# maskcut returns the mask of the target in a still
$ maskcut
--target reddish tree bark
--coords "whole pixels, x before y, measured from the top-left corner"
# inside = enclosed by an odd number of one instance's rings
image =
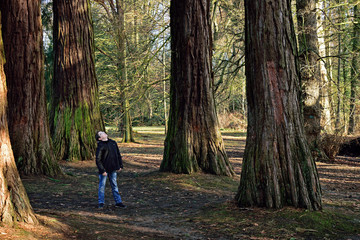
[[[295,56],[297,48],[292,19],[290,0],[269,1],[257,0],[245,0],[246,60],[246,70],[248,113],[248,124],[246,145],[239,189],[235,198],[240,206],[256,206],[272,208],[280,208],[286,205],[316,210],[322,208],[320,184],[317,170],[306,139],[300,107],[300,88]]]
[[[177,173],[191,173],[200,170],[209,173],[221,175],[233,175],[234,172],[226,154],[218,123],[213,93],[212,60],[212,45],[210,20],[210,0],[186,0],[182,1],[172,0],[170,9],[171,43],[172,56],[171,71],[170,94],[170,112],[168,130],[165,142],[165,147],[163,160],[160,169],[163,171],[169,171]]]
[[[103,130],[104,126],[100,112],[98,94],[98,88],[94,64],[94,43],[89,0],[68,1],[66,0],[54,0],[54,45],[55,57],[54,61],[53,100],[50,122],[51,133],[53,137],[55,152],[57,157],[61,159],[74,160],[84,160],[93,158],[95,153],[96,145],[94,135],[97,130]]]
[[[38,174],[55,175],[61,172],[53,153],[48,121],[45,92],[44,65],[41,16],[40,1],[18,0],[3,0],[0,4],[0,8],[2,12],[4,44],[6,60],[5,71],[7,77],[9,113],[9,128],[10,136],[16,162],[20,172],[27,174]]]
[[[3,66],[5,61],[3,47],[1,25],[1,10],[0,13],[0,222],[12,225],[17,221],[24,221],[30,223],[37,223],[37,220],[30,204],[24,187],[22,183],[16,167],[9,136],[7,118],[7,91],[5,75]]]

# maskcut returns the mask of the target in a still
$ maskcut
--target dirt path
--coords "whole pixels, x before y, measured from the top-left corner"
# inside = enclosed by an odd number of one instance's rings
[[[309,228],[307,217],[314,221],[312,213],[301,210],[287,209],[283,210],[239,209],[231,202],[237,190],[241,168],[241,160],[245,143],[244,133],[224,133],[227,151],[237,174],[235,178],[219,177],[204,174],[186,175],[179,175],[158,172],[163,150],[163,134],[157,133],[141,132],[141,144],[121,144],[120,148],[124,161],[124,170],[118,177],[119,187],[126,209],[115,209],[109,185],[107,187],[105,209],[97,210],[97,191],[98,177],[94,161],[89,161],[73,163],[65,162],[61,164],[67,177],[58,179],[46,178],[23,178],[32,206],[44,225],[32,230],[25,226],[30,233],[28,239],[206,239],[304,239],[308,238],[330,239],[334,236],[341,236],[345,239],[360,239],[360,235],[356,230],[360,225],[360,164],[354,160],[345,165],[318,163],[324,195],[324,213],[318,217],[322,221],[331,219],[331,224],[339,224],[339,229],[330,226],[328,235],[321,238],[322,230]],[[353,225],[353,229],[344,230],[338,221]],[[14,235],[9,239],[22,239],[21,233],[18,238]],[[342,216],[339,212],[345,212],[346,216]],[[3,237],[10,237],[6,232]]]

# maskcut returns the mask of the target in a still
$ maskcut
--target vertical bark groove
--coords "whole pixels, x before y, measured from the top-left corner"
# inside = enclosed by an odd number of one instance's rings
[[[9,115],[9,130],[16,163],[21,173],[28,174],[38,174],[55,175],[61,172],[53,153],[48,121],[45,92],[44,65],[40,1],[17,0],[15,1],[5,0],[0,3],[0,7],[3,11],[2,19],[4,28],[3,29],[5,54],[7,62],[5,65],[5,72],[7,76]]]
[[[170,108],[168,130],[165,142],[164,156],[160,169],[163,171],[171,171],[177,173],[191,173],[201,170],[208,173],[223,175],[233,175],[234,171],[227,157],[219,128],[215,107],[213,92],[213,85],[211,61],[212,57],[212,47],[211,30],[209,20],[209,15],[210,1],[206,0],[197,1],[189,0],[184,1],[172,1],[170,9],[171,28],[172,44],[171,42],[172,53],[170,95]]]
[[[3,66],[5,61],[5,58],[2,37],[1,15],[2,11],[0,9],[0,222],[4,223],[11,226],[17,221],[24,221],[30,223],[38,223],[29,201],[28,197],[22,183],[16,167],[9,136],[7,118],[7,89],[5,75]]]
[[[94,45],[92,24],[88,0],[73,1],[59,0],[54,0],[54,49],[55,53],[54,66],[54,74],[53,87],[54,91],[53,101],[50,119],[50,128],[54,143],[56,156],[61,159],[71,160],[84,160],[94,157],[96,145],[94,134],[96,130],[103,130],[104,128],[99,106],[97,80],[95,75],[94,58]]]
[[[300,107],[300,89],[295,56],[296,42],[290,10],[290,0],[273,1],[251,0],[245,0],[246,63],[246,71],[248,110],[248,125],[247,138],[240,183],[236,199],[240,206],[255,206],[273,208],[280,208],[287,205],[317,210],[321,208],[320,186],[316,167],[305,137]]]

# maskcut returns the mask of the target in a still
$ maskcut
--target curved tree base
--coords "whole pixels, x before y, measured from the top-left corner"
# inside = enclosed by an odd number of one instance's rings
[[[38,175],[55,176],[62,175],[63,173],[58,163],[54,158],[48,151],[49,147],[44,149],[39,149],[37,152],[36,156],[25,156],[23,161],[19,161],[17,164],[18,169],[22,176],[23,175]]]
[[[293,142],[294,139],[286,139],[286,141],[274,143],[272,148],[267,149],[267,152],[262,152],[254,147],[248,147],[244,157],[243,169],[238,192],[235,199],[241,207],[254,207],[281,208],[285,206],[291,206],[313,210],[319,210],[322,208],[321,197],[321,191],[316,167],[310,152],[304,141],[298,139]],[[254,146],[254,144],[247,142],[247,145]],[[288,145],[285,143],[289,141],[293,143]]]
[[[7,100],[6,81],[3,66],[4,62],[3,53],[3,49],[1,25],[1,17],[0,20],[0,222],[4,223],[10,226],[14,225],[15,222],[22,221],[29,223],[38,223],[19,175],[15,163],[13,152],[10,141],[8,129],[8,120],[6,112],[7,110]]]
[[[71,161],[94,159],[96,147],[96,141],[94,136],[96,131],[104,129],[99,111],[93,111],[85,104],[76,108],[67,107],[63,108],[58,107],[55,112],[54,122],[52,126],[52,133],[55,153],[58,158]],[[97,114],[93,112],[99,112]]]
[[[0,221],[12,227],[16,222],[25,222],[35,224],[39,223],[30,204],[29,200],[24,187],[20,179],[14,160],[11,156],[12,152],[10,145],[2,143],[0,143],[1,148],[0,153],[1,162],[0,171],[0,193],[1,191],[0,200]]]
[[[172,134],[169,129],[167,140],[166,138],[165,143],[164,156],[160,167],[160,171],[167,171],[177,173],[181,173],[190,174],[199,171],[203,171],[203,172],[217,175],[234,176],[234,171],[227,157],[221,136],[219,136],[213,140],[209,140],[205,138],[200,139],[188,137],[188,142],[182,141],[180,139],[186,139],[186,137],[175,139],[176,134]]]

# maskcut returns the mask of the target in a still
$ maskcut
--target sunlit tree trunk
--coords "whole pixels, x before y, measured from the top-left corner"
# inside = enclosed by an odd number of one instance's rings
[[[317,210],[322,208],[320,185],[317,170],[306,139],[300,107],[300,92],[299,79],[295,55],[297,47],[293,26],[290,0],[269,1],[257,0],[245,0],[245,45],[248,112],[248,122],[247,137],[240,183],[237,194],[235,198],[240,206],[255,206],[271,208],[280,208],[286,205]]]
[[[55,175],[61,172],[53,152],[49,128],[45,92],[44,65],[42,34],[42,25],[41,20],[40,1],[16,0],[3,0],[0,4],[2,12],[4,44],[6,61],[5,68],[5,72],[7,77],[9,113],[9,131],[15,159],[20,172],[24,174],[38,174]]]
[[[352,50],[352,54],[353,54],[351,62],[351,77],[350,110],[348,132],[350,134],[354,133],[355,127],[355,115],[356,87],[357,87],[360,77],[359,66],[358,62],[360,49],[359,37],[360,39],[360,25],[359,23],[360,19],[358,5],[355,5],[353,9],[354,15],[353,27]]]
[[[164,44],[162,54],[163,67],[162,65],[163,86],[163,103],[164,111],[165,129],[165,134],[167,134],[168,126],[168,114],[167,105],[167,101],[166,80],[167,76],[166,71],[166,55],[165,53],[166,47]],[[166,41],[165,36],[165,30],[162,35],[163,40],[164,42]],[[165,4],[164,0],[162,2],[162,4],[165,8]],[[165,22],[165,15],[164,17],[164,22]],[[164,24],[163,22],[163,24],[165,28],[165,23]]]
[[[1,27],[1,10],[0,12],[0,222],[12,226],[15,222],[20,221],[31,223],[36,223],[38,222],[33,211],[24,187],[20,178],[15,162],[9,136],[7,118],[7,91],[5,75],[3,66],[5,62]]]
[[[337,98],[335,114],[335,129],[338,133],[338,131],[342,132],[340,128],[341,128],[340,124],[341,124],[340,120],[341,116],[340,117],[341,111],[341,90],[340,86],[341,78],[341,70],[342,58],[338,57],[337,67],[337,81],[336,85],[337,91],[336,98]],[[339,7],[338,12],[338,31],[337,35],[338,43],[338,55],[339,56],[341,56],[342,52],[341,30],[341,25],[342,19],[341,14],[341,7]],[[339,0],[336,2],[340,3],[340,1]]]
[[[125,24],[125,11],[124,9],[125,5],[124,0],[116,0],[116,8],[115,14],[118,31],[117,38],[118,36],[119,56],[119,60],[120,82],[122,92],[121,97],[122,95],[122,108],[123,130],[122,128],[123,133],[123,137],[122,142],[135,142],[133,135],[131,120],[130,108],[129,97],[129,84],[127,70],[127,54],[126,47]]]
[[[318,45],[317,27],[316,4],[316,0],[296,0],[298,32],[299,52],[298,58],[299,60],[301,80],[302,96],[303,109],[305,132],[314,157],[318,157],[319,145],[321,140],[320,137],[321,127],[320,123],[321,117],[320,94],[320,68],[318,60],[319,56]]]
[[[212,57],[212,43],[209,11],[210,9],[210,0],[183,0],[185,1],[172,0],[170,7],[171,47],[172,53],[170,91],[170,107],[168,131],[166,136],[164,154],[160,169],[163,171],[169,171],[177,173],[191,173],[200,170],[209,173],[221,175],[233,175],[234,172],[226,154],[220,131],[217,117],[215,109],[215,103],[213,94]]]
[[[53,137],[56,154],[60,159],[75,160],[83,160],[90,159],[95,155],[96,142],[94,136],[95,131],[104,129],[99,107],[97,79],[95,75],[94,60],[94,52],[93,31],[91,19],[89,0],[68,1],[66,0],[54,0],[54,46],[55,56],[53,88],[54,93],[52,107],[52,113],[50,119],[51,132]]]
[[[322,59],[320,59],[320,69],[321,85],[322,105],[323,109],[323,113],[321,114],[322,118],[321,123],[322,121],[322,126],[325,132],[329,134],[333,133],[331,117],[331,108],[329,98],[329,93],[330,83],[328,75],[328,72],[326,68],[327,59],[323,59],[326,55],[326,46],[325,42],[326,32],[323,26],[326,20],[321,11],[320,11],[319,15],[323,17],[318,18],[321,19],[318,29],[319,54]],[[322,9],[323,12],[325,8],[325,2],[317,3],[317,9]]]

